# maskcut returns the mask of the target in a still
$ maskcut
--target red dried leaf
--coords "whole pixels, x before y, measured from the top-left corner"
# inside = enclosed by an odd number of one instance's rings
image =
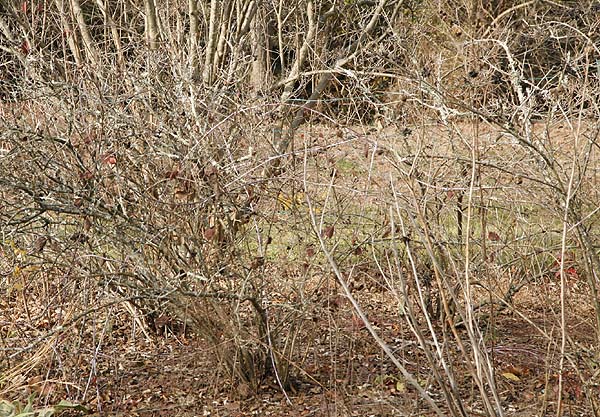
[[[28,55],[30,52],[30,46],[26,40],[24,40],[21,45],[20,48],[22,53],[26,55]]]
[[[577,269],[575,267],[571,266],[572,267],[565,268],[564,271],[565,275],[569,278],[576,279],[580,278],[579,277]],[[560,270],[555,273],[555,279],[560,279],[560,274],[561,276]]]
[[[81,172],[80,177],[81,179],[87,181],[91,180],[94,176],[92,172],[90,171],[86,171],[82,173]]]
[[[488,239],[492,241],[500,241],[500,237],[496,232],[490,231],[488,234]]]
[[[574,267],[570,267],[566,269],[565,272],[569,277],[574,278],[578,278],[578,272],[576,268]]]
[[[97,141],[97,135],[93,132],[92,132],[84,136],[83,137],[83,143],[87,145],[94,143]]]
[[[117,160],[115,156],[113,155],[106,155],[103,159],[103,163],[106,164],[111,165],[115,165],[117,162]]]

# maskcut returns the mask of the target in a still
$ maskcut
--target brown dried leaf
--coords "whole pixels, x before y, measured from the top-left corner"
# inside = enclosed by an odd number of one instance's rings
[[[172,180],[178,177],[179,173],[179,169],[175,168],[171,170],[166,172],[165,174],[165,178],[171,180]]]
[[[206,229],[205,229],[203,234],[204,238],[208,241],[210,241],[215,237],[216,233],[216,227],[211,227]]]
[[[48,240],[46,236],[41,236],[36,240],[34,244],[33,253],[41,253],[44,249],[46,245]]]
[[[252,262],[250,266],[250,269],[254,270],[264,265],[264,257],[256,257]]]
[[[215,166],[211,164],[204,168],[204,176],[207,177],[216,176],[218,173],[218,168]]]
[[[69,239],[74,242],[79,243],[84,243],[88,240],[88,236],[81,232],[74,232],[70,237]]]
[[[323,231],[323,236],[326,238],[332,238],[334,234],[334,226],[327,226]]]

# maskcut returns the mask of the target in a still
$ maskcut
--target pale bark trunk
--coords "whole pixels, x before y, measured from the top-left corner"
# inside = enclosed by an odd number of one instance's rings
[[[77,41],[76,35],[70,22],[69,21],[63,0],[55,0],[56,7],[58,8],[59,12],[64,35],[67,39],[67,43],[75,61],[75,65],[79,66],[82,64],[82,60],[81,51]],[[66,66],[65,69],[66,72]]]
[[[159,32],[158,19],[156,9],[155,0],[144,0],[145,10],[146,16],[146,31],[147,41],[150,49],[154,50],[158,48]]]
[[[267,25],[265,19],[264,9],[260,8],[256,13],[251,26],[252,48],[253,59],[251,67],[250,79],[250,83],[255,93],[258,93],[267,87],[269,82],[268,59],[269,43],[269,39],[267,35]]]
[[[234,9],[231,1],[226,1],[223,5],[223,10],[221,11],[219,32],[215,56],[213,57],[212,70],[213,75],[217,73],[225,56],[226,47],[230,29],[230,22],[231,22]],[[235,46],[238,44],[234,44],[234,51],[232,60],[232,65],[237,65],[237,56],[235,56]]]
[[[102,0],[96,0],[96,2],[103,14],[107,25],[109,27],[114,44],[117,55],[117,61],[122,70],[123,66],[124,68],[125,62],[120,35],[117,27],[107,7],[109,3],[105,4]]]
[[[300,71],[305,62],[311,45],[315,37],[317,25],[316,24],[314,6],[314,2],[311,0],[307,2],[307,15],[309,23],[309,27],[307,33],[298,53],[286,82],[281,99],[282,103],[287,103],[291,96],[293,91],[294,85],[300,74]]]
[[[206,46],[204,67],[203,72],[203,80],[205,84],[210,85],[213,81],[213,63],[216,47],[217,26],[218,6],[219,0],[211,0],[211,3],[209,19],[209,24],[208,41]]]
[[[199,26],[199,19],[198,0],[189,0],[188,5],[190,28],[189,50],[190,70],[192,75],[192,79],[197,79],[200,73],[199,68],[198,52]]]
[[[89,32],[88,27],[83,14],[79,0],[71,0],[71,5],[74,16],[78,26],[86,55],[87,58],[93,66],[97,66],[99,63],[99,54],[95,46],[95,44]]]
[[[283,38],[283,21],[282,17],[283,9],[283,1],[285,0],[280,0],[276,9],[275,10],[277,21],[277,29],[278,51],[281,70],[281,75],[285,69],[284,45]]]

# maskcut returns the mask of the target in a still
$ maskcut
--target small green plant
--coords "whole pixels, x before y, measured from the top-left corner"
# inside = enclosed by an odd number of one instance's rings
[[[22,404],[18,401],[11,402],[6,400],[0,400],[0,417],[50,417],[67,410],[71,410],[85,414],[89,414],[91,411],[86,407],[82,405],[72,403],[62,399],[57,405],[39,408],[34,407],[34,402],[36,394],[31,394],[28,398],[26,404]]]

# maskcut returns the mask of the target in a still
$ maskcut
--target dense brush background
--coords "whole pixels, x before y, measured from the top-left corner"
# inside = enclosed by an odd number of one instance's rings
[[[491,416],[598,415],[600,406],[599,193],[600,3],[594,1],[378,0],[272,0],[126,0],[8,0],[0,3],[0,395],[0,416],[95,412],[177,415],[241,415],[268,410],[273,415],[414,415]]]

